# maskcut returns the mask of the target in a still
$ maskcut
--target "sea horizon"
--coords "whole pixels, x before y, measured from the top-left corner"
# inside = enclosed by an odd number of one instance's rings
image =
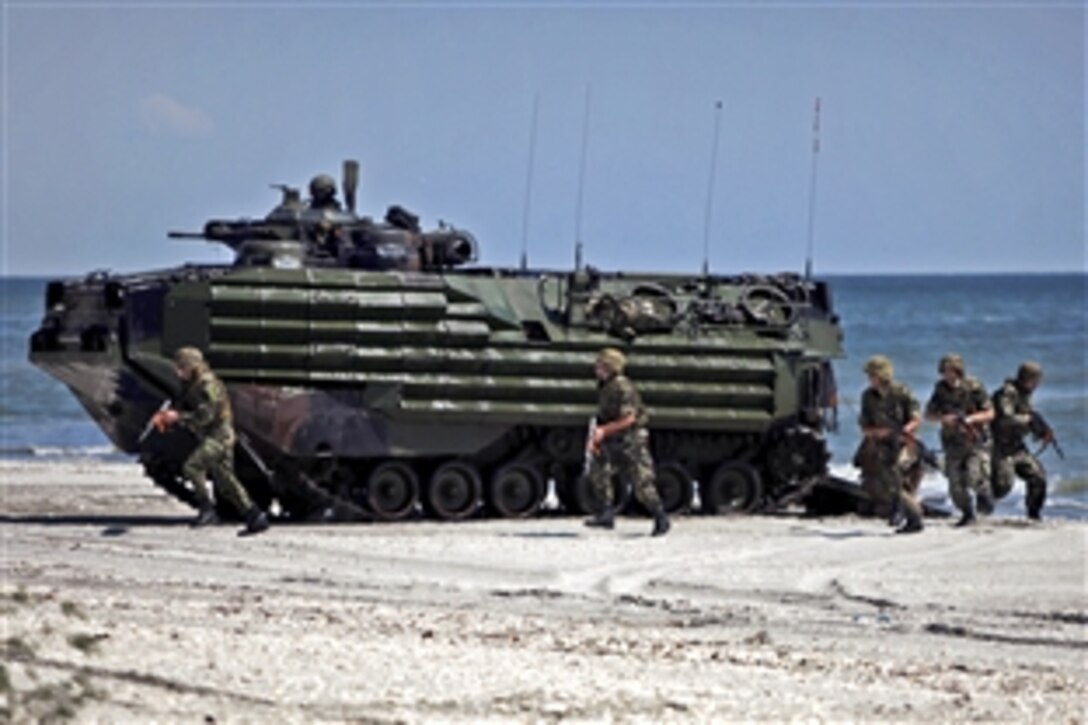
[[[938,271],[904,272],[889,271],[873,272],[814,272],[813,277],[820,279],[838,279],[868,277],[891,278],[962,277],[1074,277],[1079,276],[1088,277],[1088,263],[1085,270],[1028,271]],[[85,277],[90,271],[83,272],[29,273],[0,274],[0,280],[27,281]],[[728,276],[736,274],[764,274],[771,275],[785,273],[793,270],[760,271],[744,270],[725,272],[711,270],[712,274],[718,276]],[[94,272],[104,271],[117,275],[140,274],[159,269],[170,269],[170,266],[148,270],[117,271],[106,268],[95,269]],[[626,271],[636,271],[640,274],[683,274],[684,272],[639,269]],[[473,268],[512,268],[518,265],[476,264]],[[556,271],[557,268],[537,268],[529,267],[528,271]],[[209,262],[195,264],[215,266],[221,266],[221,263]],[[611,271],[603,267],[596,267],[603,272]],[[702,274],[697,270],[693,270],[691,274]],[[183,263],[175,266],[183,266],[194,263]]]

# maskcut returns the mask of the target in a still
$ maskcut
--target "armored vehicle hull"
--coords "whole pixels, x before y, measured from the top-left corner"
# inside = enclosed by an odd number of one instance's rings
[[[193,266],[133,275],[97,274],[48,284],[44,322],[31,339],[31,361],[67,385],[119,450],[139,455],[150,478],[183,501],[194,498],[179,469],[193,443],[183,432],[151,432],[146,423],[163,401],[179,393],[171,355],[182,346],[199,347],[228,388],[239,434],[238,475],[260,503],[276,500],[286,517],[390,520],[419,515],[458,520],[486,511],[498,516],[527,517],[537,513],[552,480],[562,506],[570,512],[590,512],[597,504],[581,475],[587,423],[596,411],[595,354],[603,346],[621,347],[628,355],[628,375],[638,384],[650,414],[651,444],[663,500],[668,510],[744,511],[809,496],[825,482],[827,455],[822,433],[835,405],[831,359],[841,354],[841,333],[826,284],[785,274],[776,277],[607,273],[588,268],[560,271],[461,267],[473,254],[471,236],[446,228],[444,237],[412,236],[401,250],[374,247],[374,233],[405,228],[374,225],[346,213],[338,249],[307,234],[305,224],[276,226],[275,211],[262,226],[229,227],[238,261],[232,266]],[[210,222],[203,236],[224,241],[224,222]]]

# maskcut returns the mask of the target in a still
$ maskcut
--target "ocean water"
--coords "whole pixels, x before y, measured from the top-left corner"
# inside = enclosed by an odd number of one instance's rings
[[[829,435],[833,472],[848,478],[857,477],[849,462],[858,441],[857,405],[866,382],[861,369],[868,356],[884,353],[895,363],[897,377],[910,386],[924,406],[938,377],[936,368],[939,358],[948,351],[963,354],[970,374],[979,378],[991,392],[1027,358],[1041,362],[1046,376],[1033,401],[1056,430],[1066,456],[1062,461],[1051,448],[1041,456],[1050,478],[1049,514],[1088,519],[1088,275],[1081,273],[1034,275],[829,276],[834,301],[845,331],[846,357],[834,363],[840,390],[839,431]],[[0,386],[0,457],[97,457],[123,460],[63,385],[34,368],[27,361],[27,339],[41,320],[46,279],[3,278],[0,305]],[[930,473],[923,482],[924,497],[946,504],[946,482],[940,474]],[[1022,483],[1000,504],[999,512],[1022,513]],[[936,426],[924,424],[921,437],[935,450],[940,448]]]

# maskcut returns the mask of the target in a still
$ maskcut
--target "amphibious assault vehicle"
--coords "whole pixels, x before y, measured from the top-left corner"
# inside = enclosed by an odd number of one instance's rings
[[[82,279],[52,281],[45,291],[45,317],[30,341],[30,361],[66,384],[119,450],[139,455],[149,478],[176,497],[192,503],[192,491],[180,475],[181,463],[194,443],[183,431],[152,432],[147,421],[179,389],[171,357],[180,346],[198,346],[228,386],[240,439],[235,458],[239,476],[261,504],[276,502],[284,517],[392,520],[421,515],[454,521],[487,512],[502,517],[532,517],[540,508],[552,481],[562,509],[583,514],[596,506],[582,471],[587,422],[595,412],[594,354],[603,346],[622,347],[648,408],[658,486],[667,510],[717,513],[752,510],[796,500],[833,501],[836,484],[826,476],[828,456],[823,434],[833,417],[836,397],[831,360],[841,354],[842,334],[827,284],[793,274],[724,276],[607,272],[577,263],[570,271],[474,266],[479,248],[471,233],[445,224],[425,232],[414,214],[395,205],[379,221],[355,213],[358,164],[345,161],[342,207],[329,176],[314,178],[308,202],[298,189],[278,184],[283,200],[264,219],[210,220],[199,233],[169,233],[226,243],[236,254],[232,265],[195,265],[138,274],[93,273]]]

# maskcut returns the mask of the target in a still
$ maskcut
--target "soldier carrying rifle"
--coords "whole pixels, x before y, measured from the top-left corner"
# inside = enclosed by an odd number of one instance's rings
[[[1015,378],[1006,380],[993,396],[995,415],[992,425],[994,440],[994,467],[992,481],[993,494],[998,500],[1009,493],[1017,476],[1025,481],[1027,488],[1025,500],[1028,519],[1040,520],[1047,493],[1046,472],[1036,455],[1030,452],[1022,439],[1029,433],[1037,440],[1043,441],[1044,447],[1053,444],[1057,453],[1061,454],[1052,429],[1039,414],[1032,409],[1031,396],[1041,383],[1044,372],[1038,363],[1029,361],[1021,364]]]
[[[240,534],[257,534],[270,528],[267,517],[252,501],[233,471],[233,449],[236,437],[232,422],[232,411],[225,386],[209,368],[200,350],[191,346],[178,349],[174,357],[176,373],[183,383],[177,408],[164,406],[152,418],[152,425],[162,432],[177,423],[191,430],[198,439],[198,445],[183,464],[183,474],[191,483],[199,502],[199,512],[193,526],[201,527],[218,522],[215,504],[208,491],[207,480],[210,473],[217,498],[229,503],[244,517],[246,526]]]
[[[908,489],[907,479],[918,467],[920,443],[914,435],[921,422],[919,403],[907,386],[893,379],[894,367],[887,357],[878,355],[869,359],[864,367],[869,383],[862,396],[859,424],[864,438],[855,457],[855,464],[862,468],[863,479],[877,496],[890,506],[889,521],[893,526],[898,525],[900,513],[905,516],[905,523],[895,532],[905,534],[920,532],[924,528],[921,509]]]
[[[598,515],[586,521],[586,525],[612,529],[616,510],[611,482],[613,470],[617,470],[623,481],[633,486],[636,498],[654,515],[653,537],[668,533],[670,524],[655,486],[654,466],[649,449],[648,415],[637,391],[629,379],[623,375],[625,357],[618,349],[607,348],[600,351],[595,363],[595,374],[598,380],[599,407],[596,423],[587,442],[587,451],[591,457],[588,474],[597,497],[604,503],[604,508]]]
[[[940,423],[942,445],[945,455],[944,471],[949,484],[949,496],[963,515],[955,526],[968,526],[976,520],[976,513],[989,514],[993,509],[993,499],[990,487],[990,461],[987,425],[994,417],[994,411],[984,386],[976,378],[966,375],[964,360],[957,354],[951,353],[941,358],[938,368],[941,378],[936,384],[926,407],[925,416],[927,420]]]

